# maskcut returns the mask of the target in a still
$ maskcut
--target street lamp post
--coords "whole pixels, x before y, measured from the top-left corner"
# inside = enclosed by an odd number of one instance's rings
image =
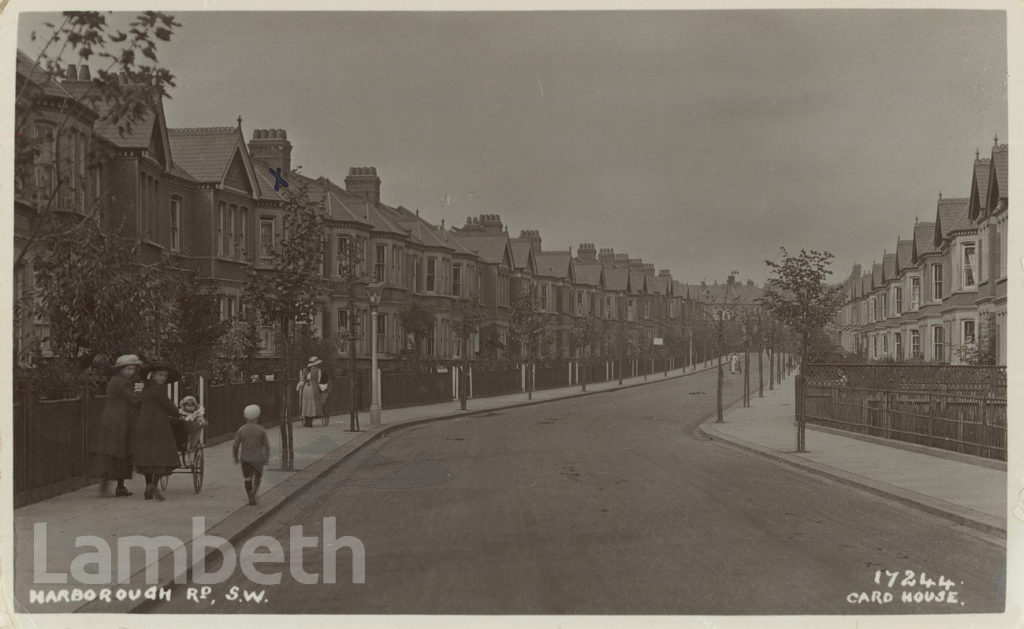
[[[377,352],[378,308],[382,300],[383,282],[372,282],[367,287],[367,293],[371,311],[372,324],[371,329],[371,391],[370,422],[371,426],[379,426],[381,422],[380,379],[378,371]]]

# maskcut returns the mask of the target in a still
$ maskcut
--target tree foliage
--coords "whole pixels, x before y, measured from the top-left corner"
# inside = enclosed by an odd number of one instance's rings
[[[768,282],[761,300],[765,307],[785,325],[801,338],[801,350],[806,360],[810,336],[814,331],[823,329],[833,318],[843,304],[844,298],[841,287],[830,287],[826,280],[832,273],[829,266],[834,256],[829,252],[802,249],[799,255],[791,255],[783,247],[781,262],[765,261],[774,276]]]
[[[422,341],[434,334],[435,322],[435,314],[420,299],[414,298],[399,311],[399,317],[402,327],[406,334],[412,336],[412,348],[405,347],[402,354],[414,369],[419,370],[422,354]]]
[[[519,345],[524,357],[531,361],[538,358],[543,350],[546,339],[546,328],[537,297],[530,290],[523,290],[513,296],[511,305],[510,324],[509,332],[511,339]]]
[[[79,190],[72,189],[75,173],[76,145],[71,139],[70,121],[76,110],[66,101],[56,108],[50,95],[55,81],[68,78],[66,55],[84,64],[99,59],[102,65],[93,72],[88,88],[75,98],[101,115],[94,125],[112,128],[123,136],[131,132],[133,126],[157,108],[175,84],[173,73],[158,64],[157,41],[169,41],[179,24],[171,14],[153,11],[139,13],[124,31],[111,28],[105,15],[99,12],[63,12],[60,23],[47,25],[52,31],[43,35],[44,45],[35,59],[27,80],[20,80],[16,87],[15,152],[15,197],[32,200],[35,212],[28,218],[29,226],[15,259],[14,269],[21,268],[33,250],[51,239],[74,233],[91,219],[95,219],[112,200],[108,190],[96,190],[83,216],[69,220],[55,215],[56,210],[70,198],[84,193],[84,182],[78,181]],[[111,159],[114,150],[94,142],[83,166],[87,169]],[[53,125],[43,134],[38,134],[29,126],[43,118]],[[43,166],[50,175],[40,188],[35,184],[37,166]],[[33,41],[41,36],[32,32]]]

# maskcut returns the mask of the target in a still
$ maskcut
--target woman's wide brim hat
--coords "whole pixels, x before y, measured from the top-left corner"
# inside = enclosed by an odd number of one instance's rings
[[[139,356],[134,354],[128,354],[117,357],[113,367],[116,370],[129,366],[142,366],[143,363]]]
[[[145,376],[147,379],[152,372],[161,371],[165,371],[168,373],[167,384],[179,381],[181,376],[179,371],[169,363],[164,361],[156,361],[147,366]]]
[[[306,368],[311,367],[321,364],[322,364],[323,361],[318,358],[317,356],[314,356],[309,359],[309,361]]]

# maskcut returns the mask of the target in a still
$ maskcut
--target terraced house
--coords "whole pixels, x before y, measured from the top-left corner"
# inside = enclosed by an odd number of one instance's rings
[[[897,237],[895,251],[882,253],[882,261],[873,263],[870,272],[864,272],[857,264],[844,284],[848,301],[836,319],[841,346],[872,360],[912,360],[954,364],[1006,364],[1006,254],[1008,199],[1008,145],[995,142],[987,159],[975,153],[969,197],[950,198],[939,195],[933,221],[915,223],[910,240]]]
[[[284,234],[285,189],[277,189],[278,176],[322,208],[324,250],[316,315],[306,325],[323,337],[344,337],[354,328],[359,331],[355,358],[364,362],[370,355],[370,309],[364,285],[376,280],[384,285],[378,320],[378,350],[384,370],[396,368],[398,354],[411,348],[427,359],[442,361],[460,358],[461,345],[455,333],[453,306],[460,300],[480,300],[499,358],[519,358],[508,333],[511,303],[522,290],[535,294],[551,334],[545,358],[618,356],[617,344],[609,340],[620,324],[633,346],[646,345],[696,316],[700,301],[666,271],[634,258],[585,243],[576,250],[544,251],[540,232],[526,229],[513,239],[497,214],[470,216],[460,228],[432,224],[407,208],[383,203],[381,178],[373,166],[350,167],[342,184],[292,168],[292,144],[285,129],[256,129],[246,141],[241,118],[226,126],[169,128],[161,106],[151,111],[126,134],[119,133],[110,112],[78,101],[91,88],[88,67],[69,67],[66,80],[51,80],[23,54],[18,55],[18,81],[41,82],[47,102],[26,125],[32,133],[45,134],[57,127],[61,112],[71,111],[70,122],[37,158],[31,180],[16,184],[16,248],[27,242],[28,218],[52,187],[59,154],[74,174],[57,198],[60,211],[82,214],[89,200],[103,194],[110,198],[100,219],[106,227],[125,226],[138,241],[140,262],[168,254],[174,266],[194,271],[207,289],[220,295],[221,316],[228,321],[244,312],[243,293],[248,271],[272,268]],[[417,346],[402,325],[401,311],[416,300],[433,315],[434,328]],[[355,292],[355,315],[350,311],[344,264],[350,250],[358,251],[360,283]],[[273,326],[263,326],[261,356],[279,356]],[[96,143],[109,148],[112,157],[87,169],[85,156]],[[32,290],[30,259],[16,271],[16,292]],[[29,321],[14,337],[46,337],[46,321]],[[594,332],[582,342],[574,332],[582,320],[588,320]],[[480,333],[467,343],[471,357],[482,351]],[[349,344],[341,344],[340,356],[348,356]]]

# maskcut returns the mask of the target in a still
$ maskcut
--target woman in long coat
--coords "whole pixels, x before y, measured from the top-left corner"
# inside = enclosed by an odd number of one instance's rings
[[[95,429],[91,451],[92,457],[93,475],[103,477],[100,486],[101,495],[107,493],[110,481],[116,481],[115,497],[132,495],[123,482],[132,476],[132,431],[139,408],[139,398],[134,389],[135,375],[142,363],[137,355],[122,355],[115,361],[114,374],[107,383],[104,408]]]
[[[300,397],[300,413],[304,426],[312,426],[313,419],[320,416],[323,411],[321,401],[320,378],[321,372],[319,366],[323,362],[314,355],[309,361],[303,373],[302,378],[297,387]]]
[[[179,417],[179,410],[167,396],[166,385],[179,379],[179,373],[166,363],[157,362],[150,366],[148,380],[140,398],[141,406],[135,428],[133,446],[133,453],[136,470],[145,475],[146,481],[145,499],[164,499],[158,488],[158,483],[161,477],[168,474],[180,464],[177,446],[171,423]]]

